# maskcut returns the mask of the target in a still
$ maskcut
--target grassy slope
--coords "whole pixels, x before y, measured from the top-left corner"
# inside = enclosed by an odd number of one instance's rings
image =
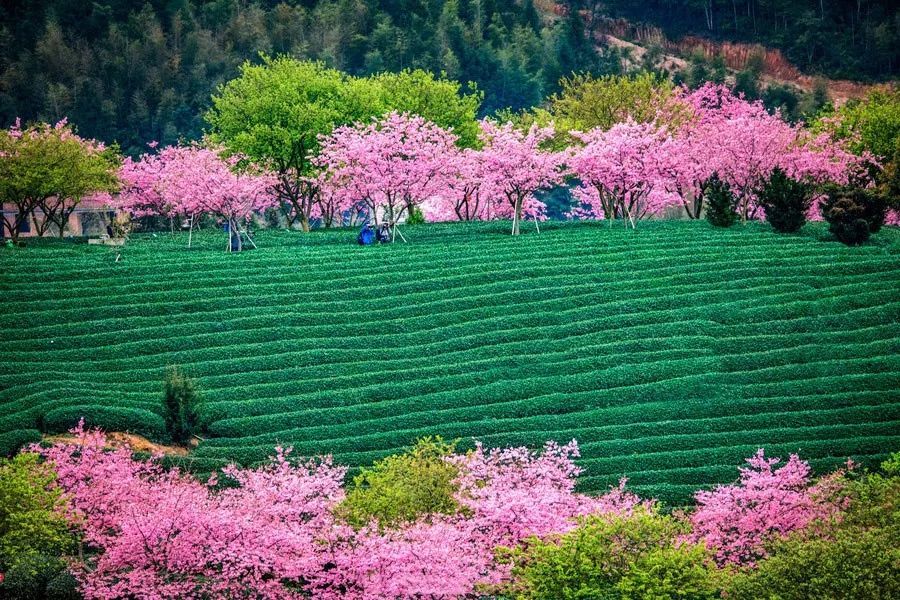
[[[809,226],[801,236],[777,236],[758,223],[720,232],[703,223],[653,222],[633,232],[596,224],[557,226],[513,240],[502,224],[432,225],[406,228],[410,244],[367,248],[353,246],[353,232],[259,234],[260,251],[227,256],[222,233],[203,233],[194,250],[166,237],[137,236],[117,264],[111,249],[43,240],[24,250],[0,250],[2,309],[0,313],[0,447],[34,436],[36,427],[59,431],[83,414],[108,427],[160,435],[159,396],[165,365],[179,364],[197,378],[207,401],[204,412],[213,436],[195,451],[192,466],[201,472],[231,459],[249,463],[266,458],[275,442],[291,443],[299,454],[335,453],[338,461],[357,466],[408,444],[418,435],[435,433],[470,444],[473,435],[490,445],[529,444],[577,438],[582,445],[583,488],[597,491],[626,474],[639,492],[681,503],[696,486],[734,479],[736,465],[760,445],[777,454],[797,451],[823,470],[847,457],[875,460],[900,447],[900,235],[886,230],[868,247],[848,248],[825,240],[820,226]]]

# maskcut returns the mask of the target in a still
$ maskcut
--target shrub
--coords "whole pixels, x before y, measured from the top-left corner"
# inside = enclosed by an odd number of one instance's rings
[[[776,167],[771,174],[769,178],[758,192],[758,202],[763,209],[767,220],[775,230],[784,233],[790,233],[798,231],[806,222],[806,217],[812,202],[812,190],[808,184],[788,177],[784,171]]]
[[[415,225],[424,224],[426,221],[422,210],[418,206],[414,206],[409,209],[409,213],[406,220],[406,224],[411,225]]]
[[[871,233],[879,231],[884,222],[887,209],[886,201],[883,197],[872,191],[858,188],[833,188],[828,191],[825,199],[820,206],[823,217],[829,224],[829,230],[838,240],[848,245],[858,245],[864,243],[869,238]]]
[[[777,598],[781,600],[799,600],[822,598],[863,600],[900,597],[900,548],[896,543],[900,536],[900,477],[871,474],[854,481],[848,481],[840,493],[849,495],[849,505],[840,519],[826,521],[813,528],[772,545],[769,558],[760,562],[757,569],[739,574],[728,584],[728,597],[737,600],[764,598]]]
[[[454,445],[443,441],[440,437],[419,439],[414,447],[403,454],[390,456],[361,471],[355,478],[345,500],[338,508],[338,514],[358,528],[375,520],[382,526],[391,527],[414,521],[421,516],[456,513],[459,507],[454,497],[457,490],[455,482],[459,468],[445,459],[453,453]]]
[[[65,562],[60,558],[39,553],[29,553],[18,558],[6,572],[0,588],[0,597],[10,600],[77,600],[81,598],[77,588],[77,582],[68,570]]]
[[[533,539],[529,547],[508,552],[513,563],[512,580],[508,590],[514,597],[539,599],[550,598],[669,598],[704,599],[717,597],[719,572],[704,546],[678,541],[686,531],[685,524],[646,508],[639,508],[628,514],[611,513],[591,515],[582,519],[579,526],[569,532],[543,540]]]
[[[15,430],[3,433],[0,433],[0,456],[13,456],[19,449],[27,444],[41,441],[41,436],[40,431],[33,429],[15,429]]]
[[[730,227],[736,222],[738,215],[735,209],[736,205],[736,200],[727,182],[723,181],[714,173],[708,181],[704,195],[706,204],[705,213],[707,221],[717,227]]]
[[[163,406],[166,429],[174,443],[185,444],[189,443],[199,422],[198,409],[199,398],[193,380],[184,375],[178,367],[172,367],[168,370],[165,382]]]
[[[37,553],[59,554],[72,547],[74,540],[63,512],[65,504],[61,491],[56,487],[56,474],[45,464],[40,463],[36,454],[23,453],[9,460],[0,460],[0,567],[13,564],[24,556]]]

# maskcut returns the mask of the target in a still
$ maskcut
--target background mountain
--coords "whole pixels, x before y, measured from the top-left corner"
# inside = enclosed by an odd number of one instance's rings
[[[450,78],[472,82],[486,95],[482,110],[486,115],[502,108],[522,109],[539,103],[556,90],[559,78],[576,70],[604,74],[643,68],[667,70],[688,83],[705,78],[729,77],[749,95],[765,95],[765,57],[738,65],[720,61],[714,48],[701,57],[682,44],[692,36],[713,45],[727,40],[761,43],[783,50],[784,55],[807,73],[878,80],[895,77],[900,66],[900,14],[891,0],[660,0],[638,3],[623,0],[550,3],[545,0],[254,0],[153,0],[142,5],[131,1],[5,0],[0,7],[0,125],[6,126],[18,116],[26,120],[69,118],[83,135],[120,143],[125,153],[139,153],[148,139],[168,143],[202,135],[202,115],[216,86],[234,77],[243,60],[258,61],[260,52],[318,59],[355,75],[416,67],[446,74]],[[776,89],[764,98],[773,106],[799,105],[795,92]]]

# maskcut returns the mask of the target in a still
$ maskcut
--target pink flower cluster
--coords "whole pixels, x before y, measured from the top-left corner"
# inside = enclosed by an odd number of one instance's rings
[[[327,200],[319,203],[319,216],[328,217],[323,211],[343,212],[364,207],[376,222],[395,223],[415,207],[420,207],[429,221],[511,218],[517,213],[539,219],[545,205],[534,198],[534,192],[561,182],[560,156],[540,150],[540,144],[553,134],[552,128],[533,128],[524,134],[508,124],[501,126],[489,121],[482,122],[482,150],[458,149],[456,135],[414,115],[391,113],[368,124],[341,127],[322,139],[322,150],[316,162],[323,174],[320,178],[320,195]]]
[[[710,548],[715,549],[717,561],[724,564],[750,565],[766,555],[765,543],[773,538],[805,527],[816,519],[824,519],[834,514],[836,506],[827,500],[810,481],[810,466],[796,455],[791,455],[785,464],[776,468],[781,459],[765,457],[761,448],[754,457],[747,459],[748,467],[740,468],[740,481],[732,485],[721,486],[709,491],[698,491],[695,497],[698,507],[691,517],[693,541],[702,541]],[[827,486],[831,481],[826,479],[822,482]]]
[[[471,597],[509,579],[509,566],[496,559],[497,547],[516,547],[529,538],[565,532],[577,526],[577,517],[603,513],[627,514],[639,506],[654,506],[624,489],[625,481],[599,498],[575,493],[577,444],[547,443],[540,452],[519,448],[485,450],[479,443],[470,453],[448,457],[459,469],[457,500],[462,508],[454,515],[429,515],[393,530],[374,522],[356,531],[335,516],[335,508],[344,498],[345,468],[333,464],[330,458],[291,460],[290,449],[277,449],[269,464],[253,469],[226,467],[222,486],[215,475],[205,484],[176,469],[163,470],[157,457],[145,462],[134,460],[128,448],[106,449],[104,434],[79,427],[73,430],[79,441],[32,448],[55,466],[59,482],[72,504],[71,517],[91,549],[85,562],[74,567],[85,597],[96,599],[138,597],[151,599],[228,597],[350,599],[441,598]],[[791,532],[835,511],[810,482],[808,465],[794,456],[780,469],[760,451],[741,472],[740,483],[697,493],[698,509],[690,516],[692,540],[706,542],[722,563],[751,564],[765,554],[763,544],[773,536]]]
[[[209,148],[198,145],[184,146],[168,146],[155,153],[144,154],[137,160],[126,158],[118,173],[122,184],[118,206],[136,216],[188,217],[209,214],[229,220],[247,220],[253,213],[277,205],[272,191],[276,179],[270,174],[252,166],[241,168],[242,156],[222,157],[222,148]],[[151,149],[157,144],[151,143]]]
[[[330,459],[290,461],[289,450],[278,449],[270,464],[256,469],[225,468],[228,485],[220,486],[214,476],[205,484],[178,470],[164,470],[156,457],[148,462],[133,461],[129,449],[106,449],[102,432],[74,429],[79,442],[34,449],[55,465],[61,485],[72,501],[75,521],[83,528],[85,541],[99,552],[76,572],[87,598],[201,598],[205,597],[322,598],[456,597],[470,595],[480,586],[499,582],[507,575],[493,557],[497,545],[514,546],[527,537],[565,531],[575,526],[575,517],[597,511],[629,511],[641,501],[620,487],[598,498],[575,493],[577,444],[548,444],[541,453],[520,448],[486,451],[479,445],[473,452],[451,458],[460,468],[458,500],[464,508],[456,515],[427,517],[399,529],[386,530],[374,523],[357,531],[335,518],[333,508],[344,499],[344,468],[333,465]]]
[[[533,125],[526,131],[488,120],[481,121],[480,149],[459,149],[456,135],[418,116],[393,112],[369,122],[340,127],[320,139],[322,150],[313,162],[319,171],[300,182],[312,194],[311,215],[331,224],[347,213],[363,212],[376,223],[394,224],[419,207],[429,221],[512,219],[515,234],[522,219],[543,219],[545,207],[535,194],[573,178],[578,206],[570,213],[577,218],[625,218],[633,225],[638,220],[682,205],[691,218],[698,218],[706,183],[714,173],[730,185],[737,198],[739,212],[745,220],[763,216],[756,202],[757,190],[777,166],[793,177],[817,183],[843,183],[864,177],[866,164],[877,164],[873,156],[851,154],[848,143],[823,134],[816,135],[767,111],[761,102],[750,102],[721,86],[710,84],[694,91],[681,90],[674,106],[662,107],[653,123],[626,121],[604,131],[572,132],[577,144],[559,153],[544,149],[555,129]],[[125,185],[120,206],[136,215],[188,216],[208,213],[245,220],[253,212],[276,205],[274,176],[258,169],[237,169],[241,157],[221,158],[221,150],[192,146],[167,148],[134,161],[127,158],[119,174]],[[815,207],[809,217],[819,218]]]
[[[647,215],[658,214],[670,206],[684,206],[692,218],[699,216],[695,200],[703,194],[705,184],[714,172],[730,185],[737,197],[739,213],[745,218],[761,218],[755,192],[777,166],[791,176],[817,183],[846,184],[852,176],[862,175],[866,162],[872,162],[872,156],[853,156],[845,142],[823,135],[814,136],[800,126],[786,123],[778,113],[770,114],[760,102],[749,102],[722,86],[708,84],[692,92],[682,91],[680,101],[690,115],[682,122],[662,112],[653,124],[621,123],[609,129],[573,134],[584,145],[572,149],[568,162],[570,173],[582,183],[574,194],[581,204],[573,213],[578,216],[627,218],[632,221]]]

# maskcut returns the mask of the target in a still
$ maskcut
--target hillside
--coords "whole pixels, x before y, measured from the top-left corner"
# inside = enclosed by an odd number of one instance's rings
[[[777,2],[762,9],[756,0],[693,2],[552,2],[548,0],[441,0],[433,3],[410,0],[320,0],[272,2],[130,1],[77,2],[17,0],[0,4],[0,125],[7,126],[17,118],[55,122],[66,117],[86,136],[118,143],[125,154],[138,155],[150,139],[165,144],[202,137],[205,125],[202,117],[217,86],[235,77],[243,61],[258,61],[260,53],[318,60],[353,75],[421,68],[464,82],[474,82],[483,95],[482,116],[508,107],[516,111],[538,105],[558,90],[558,79],[577,71],[608,75],[630,68],[654,67],[616,53],[620,40],[639,45],[632,55],[661,49],[680,62],[698,50],[710,57],[721,53],[730,69],[744,69],[748,56],[763,51],[766,83],[787,83],[811,94],[822,77],[831,78],[826,89],[837,99],[856,97],[866,90],[855,81],[895,81],[900,68],[897,10],[888,0],[849,3],[842,0],[839,9],[819,10],[821,1]],[[700,4],[713,10],[710,29]]]
[[[642,222],[635,233],[598,223],[549,224],[543,234],[510,238],[503,223],[410,226],[407,244],[359,249],[351,231],[259,232],[259,251],[225,255],[222,232],[204,232],[190,251],[183,237],[144,235],[131,239],[120,260],[106,248],[44,239],[3,255],[0,349],[4,356],[0,378],[0,444],[4,446],[68,428],[81,416],[108,428],[164,438],[160,399],[165,367],[179,364],[202,388],[207,435],[185,463],[200,473],[233,460],[250,465],[265,458],[277,443],[292,444],[299,455],[333,452],[340,463],[360,466],[409,444],[418,436],[437,433],[471,448],[473,436],[494,447],[576,438],[581,443],[584,490],[599,491],[625,475],[639,493],[681,504],[697,486],[733,480],[736,466],[761,445],[773,456],[799,451],[820,473],[851,457],[869,464],[900,445],[900,399],[895,386],[900,370],[900,265],[896,230],[882,231],[874,243],[857,249],[826,241],[819,225],[808,225],[803,235],[777,236],[761,223],[717,231],[702,222]]]
[[[655,30],[684,45],[711,44],[740,47],[758,45],[766,48],[770,65],[785,70],[796,68],[805,75],[817,75],[835,79],[878,81],[896,79],[900,68],[900,23],[898,19],[898,4],[892,0],[690,0],[649,0],[642,2],[627,0],[584,0],[579,5],[587,12],[590,27],[612,17],[643,24],[646,31]]]

